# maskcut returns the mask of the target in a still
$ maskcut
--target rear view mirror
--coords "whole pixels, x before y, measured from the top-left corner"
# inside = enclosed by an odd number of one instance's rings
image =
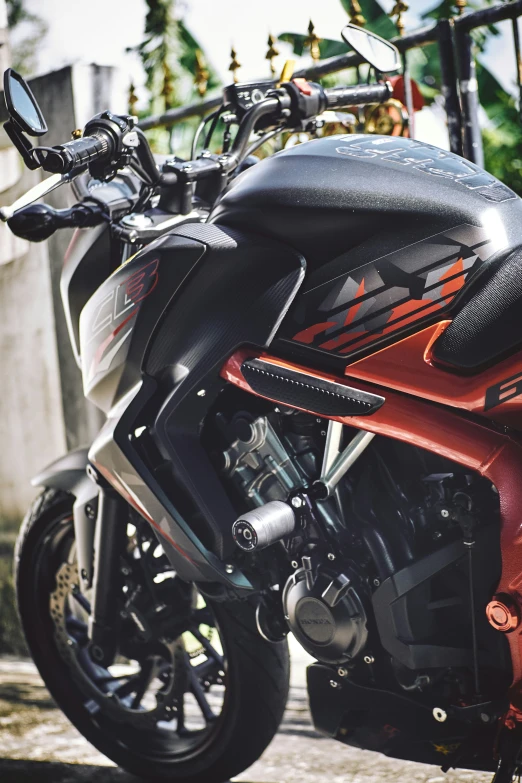
[[[21,75],[12,69],[8,69],[4,75],[4,92],[7,109],[11,119],[19,128],[31,136],[41,136],[45,134],[48,129],[42,113],[29,87]]]
[[[371,32],[362,29],[358,26],[353,24],[348,24],[342,31],[342,36],[345,42],[358,53],[361,57],[378,71],[382,73],[387,73],[399,70],[401,64],[399,51],[393,44]]]

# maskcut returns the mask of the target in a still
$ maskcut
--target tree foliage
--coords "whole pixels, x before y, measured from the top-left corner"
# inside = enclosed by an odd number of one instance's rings
[[[522,127],[517,103],[512,95],[504,89],[498,80],[484,64],[481,57],[491,37],[499,34],[498,29],[491,25],[473,31],[474,48],[477,59],[477,75],[479,98],[488,121],[483,131],[484,154],[486,168],[522,196]],[[432,44],[408,53],[408,63],[412,76],[417,82],[428,104],[441,94],[442,84],[438,45]],[[385,38],[391,38],[397,35],[397,27],[385,12],[378,0],[359,0],[362,13],[366,20],[366,28]],[[455,0],[442,0],[424,14],[423,18],[426,22],[457,16],[459,12]],[[346,46],[338,41],[323,40],[320,45],[321,57],[325,58],[346,52]],[[292,43],[295,53],[299,55],[303,54],[305,37],[294,33],[284,33],[281,38]],[[468,10],[474,10],[496,4],[499,0],[469,0]],[[350,12],[350,0],[340,0],[346,11]]]
[[[146,76],[146,85],[150,95],[148,111],[144,114],[158,114],[181,105],[199,97],[195,77],[203,71],[207,89],[212,90],[221,84],[218,77],[205,58],[200,45],[177,12],[175,0],[146,0],[147,12],[145,21],[144,40],[135,48],[141,59]],[[190,120],[170,130],[158,129],[149,133],[149,139],[156,152],[169,152],[174,150],[179,154],[188,154],[191,137],[195,129],[195,120]]]
[[[15,43],[12,55],[13,67],[23,74],[31,74],[34,70],[37,49],[45,35],[47,31],[47,24],[37,15],[27,10],[24,0],[6,0],[7,9],[8,25]]]
[[[151,111],[161,111],[178,106],[194,97],[196,93],[194,78],[196,72],[198,52],[202,48],[177,14],[175,0],[147,0],[147,13],[145,23],[145,36],[143,42],[135,48],[141,58],[146,75],[146,83],[151,95]],[[212,89],[220,84],[214,71],[207,64],[208,76],[208,89]]]

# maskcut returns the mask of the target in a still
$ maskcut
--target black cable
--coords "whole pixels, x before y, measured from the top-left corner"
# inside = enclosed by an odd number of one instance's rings
[[[221,106],[216,112],[204,142],[204,148],[208,149],[214,132],[216,128],[221,115],[223,112],[225,107]]]
[[[200,136],[208,122],[214,119],[218,114],[219,116],[220,109],[218,109],[208,115],[201,121],[194,135],[191,147],[191,159],[195,159],[196,155],[197,144]]]
[[[252,143],[250,147],[246,151],[242,159],[244,159],[255,152],[260,146],[278,134],[285,130],[285,126],[280,126],[272,131],[263,135],[264,136]]]

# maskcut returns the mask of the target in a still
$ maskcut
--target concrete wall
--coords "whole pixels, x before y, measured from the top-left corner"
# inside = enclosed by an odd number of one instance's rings
[[[47,463],[66,451],[89,442],[102,424],[101,414],[83,399],[80,373],[74,361],[68,339],[59,292],[59,279],[65,251],[72,234],[68,231],[60,231],[46,243],[29,244],[14,237],[5,225],[0,226],[0,519],[15,520],[20,518],[35,492],[29,482],[31,476]],[[125,92],[117,83],[112,69],[92,65],[68,67],[30,81],[31,86],[48,122],[49,132],[40,143],[51,145],[67,141],[73,128],[82,127],[94,113],[110,107],[113,111],[122,111]],[[0,131],[0,201],[7,205],[40,179],[41,173],[24,170],[19,154],[10,145],[5,132]],[[74,199],[70,186],[64,186],[46,199],[56,208],[72,204]],[[3,98],[0,94],[0,120],[6,120]]]

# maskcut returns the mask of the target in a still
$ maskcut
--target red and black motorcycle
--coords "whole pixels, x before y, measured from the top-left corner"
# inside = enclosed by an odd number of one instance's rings
[[[264,140],[284,130],[313,131],[324,109],[384,102],[391,88],[379,75],[399,68],[394,46],[350,26],[343,35],[377,71],[376,84],[328,89],[304,80],[233,85],[225,90],[223,106],[202,127],[204,150],[191,162],[172,157],[158,167],[134,118],[104,112],[88,122],[82,138],[56,147],[35,146],[26,135],[44,135],[45,122],[26,83],[13,71],[6,73],[7,131],[28,165],[54,175],[1,214],[16,234],[39,241],[63,225],[79,227],[63,266],[62,291],[71,340],[84,380],[85,396],[105,412],[108,420],[89,450],[71,452],[34,479],[44,490],[25,520],[17,549],[17,587],[21,617],[32,654],[54,698],[82,733],[118,764],[148,779],[222,782],[257,760],[279,727],[288,691],[288,631],[318,660],[307,669],[311,710],[316,729],[343,742],[403,759],[495,772],[495,781],[510,781],[522,769],[522,370],[520,304],[522,297],[522,201],[487,172],[455,155],[408,138],[354,134],[313,140],[255,163],[250,155]],[[82,197],[69,211],[30,202],[73,178]],[[219,155],[208,150],[221,113],[236,122]]]

